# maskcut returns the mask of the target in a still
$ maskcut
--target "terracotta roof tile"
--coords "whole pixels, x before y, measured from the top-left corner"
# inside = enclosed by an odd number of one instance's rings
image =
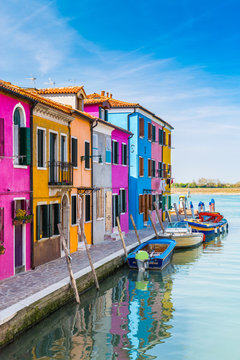
[[[36,90],[38,94],[77,94],[82,88],[83,90],[83,86],[70,86],[68,87],[64,87],[48,88]]]

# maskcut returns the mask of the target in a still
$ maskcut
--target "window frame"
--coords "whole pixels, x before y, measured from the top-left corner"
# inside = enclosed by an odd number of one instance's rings
[[[84,209],[84,222],[86,223],[90,223],[92,221],[91,214],[91,194],[85,194],[84,199],[85,206]],[[89,219],[86,218],[87,213],[86,209],[87,211],[87,203],[86,199],[89,198]]]
[[[143,139],[145,135],[144,123],[144,119],[143,117],[139,117],[139,137]]]
[[[122,155],[121,153],[122,160],[122,164],[123,166],[127,166],[128,164],[128,148],[127,144],[123,142],[121,145]],[[124,154],[125,153],[126,158],[126,162],[125,164],[124,158]]]
[[[150,141],[155,142],[156,142],[156,126],[152,124],[152,140]]]
[[[64,158],[65,158],[63,162],[66,162],[64,163],[68,162],[68,145],[67,134],[63,133],[61,133],[60,136],[60,158],[62,163],[62,137],[65,138],[64,149]]]
[[[75,226],[77,225],[77,212],[78,214],[77,203],[78,203],[77,200],[77,194],[71,194],[71,226]],[[73,198],[75,198],[75,220],[76,220],[74,223],[73,220]]]
[[[21,165],[20,162],[20,158],[18,157],[20,152],[20,146],[19,133],[18,136],[18,152],[15,159],[15,143],[14,138],[15,134],[14,121],[14,115],[16,110],[19,109],[20,109],[20,124],[19,128],[24,127],[26,128],[26,113],[24,108],[20,102],[14,106],[12,114],[12,136],[13,142],[12,147],[13,153],[12,151],[13,157],[13,166],[14,168],[18,168],[27,169],[27,166],[29,165]],[[17,163],[16,161],[17,158]]]
[[[119,142],[117,140],[113,139],[112,140],[112,164],[114,165],[118,165],[119,163]],[[115,163],[115,159],[117,153],[117,163],[116,161]],[[116,145],[116,149],[115,147]],[[117,152],[116,151],[117,148]]]
[[[37,169],[40,170],[47,170],[46,157],[46,149],[47,133],[46,128],[38,127],[37,126],[36,137],[36,155]],[[43,131],[43,165],[42,167],[37,164],[39,164],[38,159],[38,130]]]
[[[98,163],[99,161],[98,154],[99,156],[98,149],[99,151],[98,144],[98,135],[95,131],[93,134],[93,138],[92,143],[93,141],[92,148],[92,155],[93,155],[92,159],[94,163]],[[94,138],[97,139],[96,144],[95,143]],[[96,145],[97,147],[95,148],[94,146]]]
[[[90,141],[86,140],[84,142],[84,158],[85,156],[84,165],[84,169],[87,170],[91,170],[91,160],[90,155],[91,157]],[[89,161],[89,167],[86,167],[86,144],[90,145],[89,146],[89,157],[87,161]]]
[[[74,136],[71,136],[71,162],[74,169],[78,169],[78,138]],[[73,152],[72,139],[76,140],[76,167],[75,164],[73,162]]]
[[[119,192],[120,198],[121,210],[120,214],[124,214],[127,213],[127,192],[125,188],[120,188]],[[122,205],[124,204],[125,206]]]
[[[111,136],[106,136],[105,139],[105,162],[106,164],[110,164],[111,166],[112,160],[112,141]],[[107,153],[110,153],[110,161],[107,161]],[[106,143],[109,142],[108,144]],[[110,147],[110,151],[109,149]]]
[[[144,177],[144,157],[140,156],[139,157],[139,177]],[[141,170],[141,161],[142,163],[142,173]]]
[[[151,161],[151,177],[154,178],[156,177],[156,162],[153,158]]]

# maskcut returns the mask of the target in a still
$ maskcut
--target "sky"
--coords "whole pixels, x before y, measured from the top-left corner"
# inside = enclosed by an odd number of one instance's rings
[[[50,87],[52,82],[57,86],[83,85],[87,93],[97,92],[104,90],[112,93],[114,98],[139,103],[171,124],[174,128],[172,138],[172,154],[173,176],[176,182],[186,182],[201,178],[218,179],[224,182],[240,182],[239,156],[240,132],[240,48],[239,1],[227,0],[202,0],[198,2],[187,0],[150,0],[146,1],[116,0],[101,2],[94,0],[69,1],[65,0],[52,1],[40,0],[0,0],[0,78],[21,86],[33,86],[30,77],[36,77],[36,88]]]

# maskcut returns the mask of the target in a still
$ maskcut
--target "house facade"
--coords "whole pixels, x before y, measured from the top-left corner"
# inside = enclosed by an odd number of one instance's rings
[[[163,186],[163,195],[162,199],[163,205],[163,210],[172,208],[171,207],[171,190],[172,176],[171,155],[172,144],[171,143],[171,132],[172,128],[167,125],[164,126],[163,139],[163,177],[164,181]],[[165,221],[165,212],[163,218]]]
[[[71,136],[69,145],[70,159],[73,169],[73,184],[69,202],[70,222],[70,236],[71,240],[70,245],[70,252],[76,251],[81,245],[78,228],[79,218],[81,215],[81,199],[83,202],[83,206],[84,230],[88,244],[93,244],[93,188],[92,167],[93,163],[92,158],[92,129],[93,131],[95,117],[83,112],[84,106],[84,99],[86,99],[86,95],[83,86],[71,86],[67,87],[50,88],[37,90],[37,93],[43,97],[57,102],[62,104],[68,106],[73,117],[70,127]]]
[[[140,229],[149,224],[148,210],[153,210],[153,203],[155,200],[164,217],[164,210],[162,194],[165,189],[164,186],[166,179],[165,177],[167,173],[163,171],[163,139],[166,126],[170,133],[173,129],[171,125],[137,103],[130,103],[114,99],[107,93],[102,92],[100,95],[96,93],[88,95],[88,99],[94,100],[100,102],[102,100],[109,103],[110,108],[105,109],[105,119],[113,124],[125,129],[134,134],[129,141],[129,148],[128,152],[129,160],[129,213],[133,215],[137,228]],[[130,228],[133,228],[130,221]]]
[[[20,91],[15,87],[8,83],[0,81],[0,173],[2,174],[0,182],[0,250],[0,280],[14,275],[20,272],[31,269],[31,223],[32,219],[31,208],[31,194],[30,171],[31,159],[30,136],[30,117],[32,104],[31,100],[22,95]]]

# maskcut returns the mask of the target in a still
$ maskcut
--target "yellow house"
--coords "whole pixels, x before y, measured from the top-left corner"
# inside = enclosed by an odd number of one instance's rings
[[[70,248],[70,214],[69,214],[73,181],[73,168],[70,157],[71,149],[71,123],[73,119],[70,108],[67,107],[36,95],[37,103],[33,110],[32,127],[33,164],[32,168],[33,194],[33,217],[34,221],[33,232],[33,266],[39,265],[60,257],[63,253],[60,244],[60,239],[57,224],[61,222],[66,241]]]
[[[171,137],[171,132],[174,128],[170,126],[172,125],[165,125],[163,128],[163,155],[162,159],[163,177],[163,183],[164,183],[162,195],[163,220],[165,220],[165,205],[169,210],[171,206],[171,183],[172,175],[171,154],[171,150],[172,146]]]
[[[92,235],[93,231],[92,224],[92,194],[93,190],[92,183],[92,156],[91,152],[92,144],[92,128],[94,125],[95,117],[83,112],[84,104],[84,99],[86,99],[86,94],[82,86],[69,86],[71,87],[50,88],[37,90],[38,94],[44,97],[58,102],[59,103],[69,106],[74,119],[71,123],[71,137],[70,141],[71,157],[71,162],[73,166],[73,185],[70,197],[70,244],[70,252],[75,252],[81,245],[81,239],[78,234],[78,230],[79,218],[81,213],[80,204],[82,199],[84,204],[83,205],[84,230],[88,244],[92,244]]]

